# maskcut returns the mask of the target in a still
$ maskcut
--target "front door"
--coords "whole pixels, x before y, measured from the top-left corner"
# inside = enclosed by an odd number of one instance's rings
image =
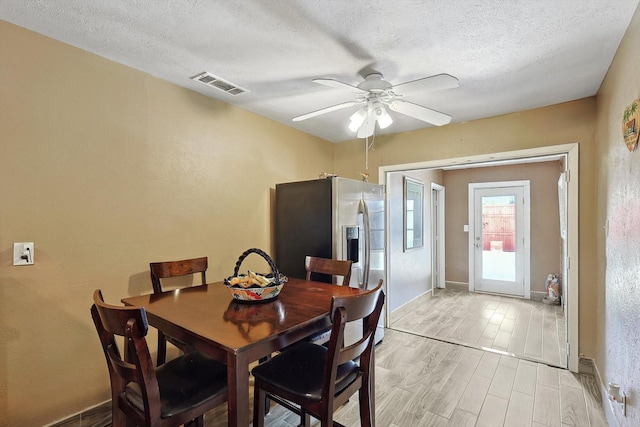
[[[529,181],[513,181],[511,182],[469,184],[469,216],[470,291],[495,293],[530,298],[530,289],[528,277],[529,263]]]

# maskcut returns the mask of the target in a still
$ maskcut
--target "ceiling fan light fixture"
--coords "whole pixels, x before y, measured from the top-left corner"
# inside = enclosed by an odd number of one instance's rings
[[[367,111],[365,108],[361,108],[355,112],[350,118],[350,120],[349,129],[353,132],[355,132],[361,127],[365,120],[367,115]]]
[[[376,120],[380,128],[381,129],[385,129],[393,123],[393,120],[382,103],[376,102],[373,107]]]
[[[360,127],[358,130],[357,134],[357,138],[366,138],[371,136],[374,134],[375,124],[375,120],[371,115],[367,114],[367,116],[368,116],[364,122]]]
[[[393,122],[393,121],[390,115],[387,114],[377,119],[379,127],[382,129],[384,129],[391,125]]]

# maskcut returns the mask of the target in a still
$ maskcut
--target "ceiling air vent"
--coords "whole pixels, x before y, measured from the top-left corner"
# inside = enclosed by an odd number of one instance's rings
[[[240,87],[221,78],[207,72],[204,72],[190,78],[193,80],[222,91],[232,95],[238,95],[243,93],[248,92],[248,90]]]

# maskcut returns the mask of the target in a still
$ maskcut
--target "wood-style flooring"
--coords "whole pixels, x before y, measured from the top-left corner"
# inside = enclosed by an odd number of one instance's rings
[[[393,330],[386,330],[384,340],[376,348],[376,425],[380,427],[421,427],[425,426],[460,427],[510,427],[577,426],[598,427],[607,426],[597,382],[592,375],[578,374],[543,364]],[[356,396],[335,412],[336,420],[348,427],[360,426],[358,411],[358,401]],[[298,417],[274,404],[265,424],[270,427],[289,427],[298,425]],[[226,425],[226,409],[222,407],[206,415],[206,427],[221,427]]]
[[[427,338],[418,335],[386,329],[383,341],[376,348],[376,426],[381,427],[501,427],[517,427],[570,426],[601,427],[607,426],[597,379],[589,374],[574,374],[567,370],[510,356]],[[110,425],[110,403],[106,403],[86,413],[56,424],[56,426],[98,427]],[[292,427],[298,424],[297,416],[274,404],[265,422],[266,427]],[[348,427],[359,427],[358,401],[356,396],[335,412],[336,420]],[[206,427],[222,427],[227,425],[226,404],[205,415]]]
[[[541,362],[560,367],[567,367],[565,317],[561,305],[550,305],[530,300],[487,294],[475,293],[457,289],[437,289],[432,297],[430,293],[408,304],[392,317],[391,328],[423,336],[472,346],[478,348],[488,348],[506,352],[531,361]]]

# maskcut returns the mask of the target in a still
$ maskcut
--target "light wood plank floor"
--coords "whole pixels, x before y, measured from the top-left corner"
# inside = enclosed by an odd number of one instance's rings
[[[607,426],[595,378],[587,374],[574,374],[569,371],[542,364],[464,346],[453,344],[393,330],[386,330],[383,342],[376,347],[376,425],[382,427],[462,426],[477,427],[485,426],[496,427],[588,426],[593,427]],[[298,418],[275,404],[266,420],[266,427],[289,427],[297,425]],[[336,411],[336,420],[348,427],[360,426],[357,397],[350,402]],[[222,407],[206,415],[206,427],[226,426],[226,409]]]
[[[541,302],[495,295],[476,293],[455,289],[437,289],[434,296],[430,294],[420,297],[401,309],[399,314],[393,314],[391,328],[423,336],[472,346],[478,348],[489,348],[506,352],[534,362],[541,362],[560,367],[566,367],[566,337],[565,318],[561,305],[548,305]]]

